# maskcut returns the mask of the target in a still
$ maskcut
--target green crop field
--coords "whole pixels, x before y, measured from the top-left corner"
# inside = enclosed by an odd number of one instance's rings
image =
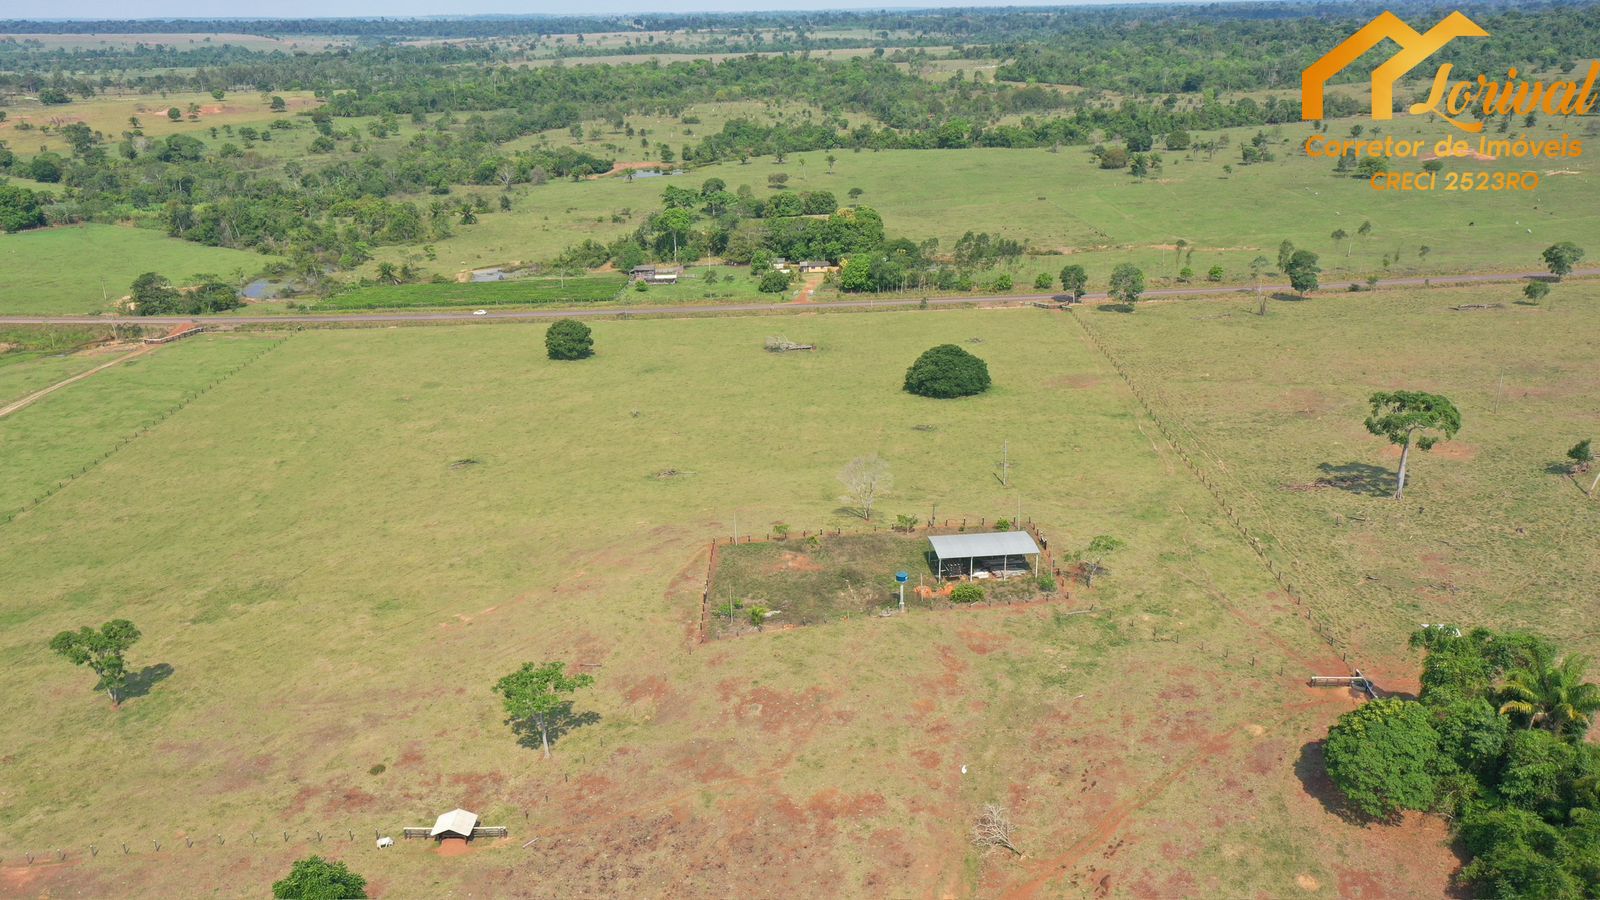
[[[1260,320],[1236,300],[1156,304],[1135,312],[919,311],[794,318],[782,330],[822,349],[779,356],[762,351],[769,319],[597,322],[597,356],[574,364],[544,360],[540,327],[382,329],[194,338],[62,390],[0,425],[9,446],[30,448],[29,483],[68,482],[6,525],[3,736],[24,782],[0,800],[0,848],[99,845],[99,858],[35,871],[31,889],[91,893],[266,881],[307,851],[338,853],[382,885],[494,890],[533,879],[574,892],[684,890],[714,861],[729,877],[797,887],[821,877],[835,893],[998,892],[1031,884],[1070,893],[1108,865],[1099,829],[1116,828],[1116,878],[1155,893],[1352,886],[1403,869],[1407,891],[1439,893],[1452,866],[1437,820],[1379,832],[1351,828],[1304,783],[1307,746],[1352,699],[1302,682],[1345,665],[1313,624],[1382,678],[1403,686],[1416,665],[1395,642],[1417,617],[1536,625],[1585,647],[1580,625],[1595,584],[1593,506],[1544,466],[1596,420],[1577,399],[1593,392],[1578,343],[1535,362],[1528,347],[1594,329],[1597,294],[1579,281],[1559,287],[1555,306],[1452,312],[1448,306],[1502,299],[1510,288],[1386,292],[1277,304]],[[1092,590],[1074,582],[1056,603],[841,621],[696,645],[707,543],[740,528],[852,526],[836,475],[850,459],[873,452],[889,461],[894,479],[881,513],[1027,517],[1063,557],[1102,532],[1127,541]],[[1360,492],[1288,490],[1327,463],[1372,466],[1379,482],[1392,463],[1359,427],[1362,391],[1393,382],[1445,389],[1463,403],[1470,453],[1441,450],[1417,462],[1415,492],[1404,506]],[[598,677],[547,763],[505,728],[489,683],[526,660],[560,658]],[[1304,578],[1302,607],[1284,594],[1073,316],[1082,317],[1125,362],[1161,420],[1227,468],[1223,502],[1273,529],[1271,552]],[[114,714],[86,677],[45,650],[51,633],[117,614],[134,619],[147,635],[132,653],[138,695]],[[369,841],[457,804],[513,831],[444,869],[415,844],[377,854]],[[899,391],[905,365],[924,347],[959,342],[988,359],[997,387],[980,398],[932,402]],[[965,824],[981,803],[1009,796],[1029,857],[980,865]],[[1499,601],[1501,588],[1564,585],[1559,614]],[[1502,501],[1471,528],[1460,518],[1500,495],[1490,485],[1509,472],[1535,496]],[[1336,577],[1345,566],[1407,596],[1388,608]],[[1205,841],[1171,839],[1195,820],[1211,823]],[[1013,466],[1008,488],[995,475],[1003,442]],[[184,793],[147,790],[183,772]],[[896,854],[859,856],[862,839]]]
[[[317,303],[317,309],[342,310],[465,306],[532,305],[552,303],[585,303],[615,299],[626,283],[625,275],[591,276],[564,279],[547,278],[477,283],[374,285],[357,288]]]
[[[29,313],[79,315],[109,311],[118,298],[126,295],[134,278],[145,272],[155,271],[183,284],[191,275],[209,273],[229,278],[240,272],[247,276],[261,269],[275,258],[237,250],[208,247],[167,237],[150,230],[93,224],[0,235],[0,314]]]

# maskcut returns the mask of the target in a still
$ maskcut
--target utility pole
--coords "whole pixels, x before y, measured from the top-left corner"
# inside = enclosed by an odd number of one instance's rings
[[[1003,486],[1009,487],[1009,456],[1008,449],[1009,441],[1003,441],[1001,471],[1001,482]]]

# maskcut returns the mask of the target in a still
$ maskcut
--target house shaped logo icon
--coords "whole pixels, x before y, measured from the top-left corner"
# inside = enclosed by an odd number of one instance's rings
[[[1389,120],[1393,113],[1393,91],[1395,82],[1456,37],[1488,37],[1485,30],[1457,10],[1424,33],[1420,33],[1391,12],[1384,11],[1303,71],[1302,78],[1302,119],[1311,120],[1323,118],[1325,87],[1327,80],[1387,38],[1400,46],[1400,51],[1373,70],[1371,77],[1371,110],[1373,120]]]

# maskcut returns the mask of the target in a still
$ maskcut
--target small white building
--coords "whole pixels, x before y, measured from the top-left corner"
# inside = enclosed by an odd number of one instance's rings
[[[458,808],[439,815],[428,836],[435,839],[456,837],[467,839],[471,838],[479,820],[478,814]]]

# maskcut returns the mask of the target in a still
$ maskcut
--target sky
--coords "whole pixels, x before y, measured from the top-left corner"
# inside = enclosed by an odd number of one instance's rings
[[[1120,0],[1010,0],[986,3],[981,0],[920,0],[886,3],[881,0],[673,0],[594,0],[586,3],[546,2],[539,0],[288,0],[243,4],[222,4],[209,0],[58,0],[46,5],[0,11],[0,18],[19,17],[61,19],[373,17],[429,16],[487,14],[601,15],[636,12],[731,12],[761,10],[921,8],[935,7],[1100,5]]]

